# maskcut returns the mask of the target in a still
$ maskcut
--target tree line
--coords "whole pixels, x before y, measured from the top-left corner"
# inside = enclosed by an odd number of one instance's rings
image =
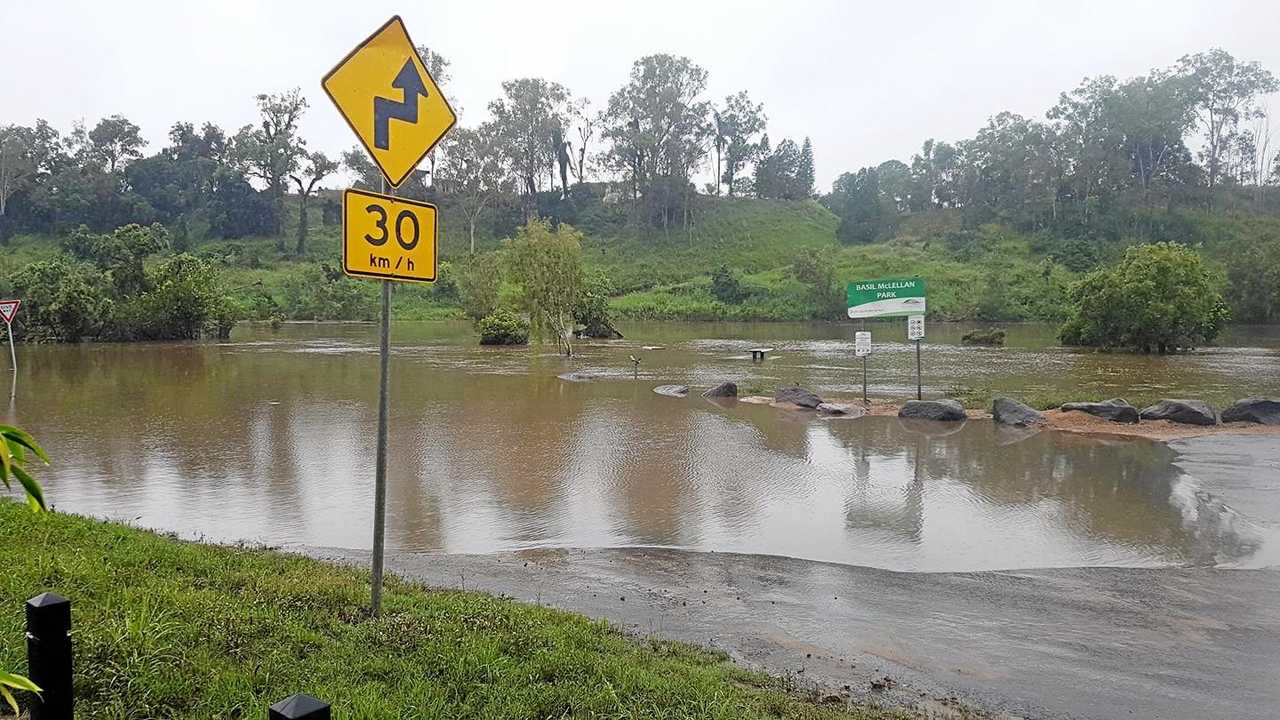
[[[893,160],[840,175],[824,201],[842,220],[838,236],[847,243],[873,242],[891,236],[901,216],[945,207],[962,210],[969,225],[995,221],[1030,231],[1046,231],[1091,242],[1129,236],[1146,238],[1161,231],[1162,212],[1182,208],[1221,210],[1233,207],[1273,211],[1280,205],[1272,187],[1280,182],[1280,166],[1273,148],[1264,97],[1280,89],[1275,76],[1257,62],[1241,61],[1222,49],[1182,56],[1174,65],[1121,81],[1112,75],[1089,78],[1063,94],[1042,121],[1006,111],[996,114],[974,137],[951,143],[929,138],[909,161]]]
[[[504,81],[501,96],[488,103],[489,121],[455,129],[400,190],[406,196],[447,200],[465,215],[473,252],[477,221],[504,202],[519,207],[523,223],[540,215],[549,192],[555,201],[571,201],[574,190],[595,181],[610,181],[609,199],[625,201],[632,222],[668,230],[690,225],[698,173],[713,168],[712,181],[700,190],[705,194],[795,199],[813,196],[814,162],[811,141],[786,139],[771,145],[764,107],[742,90],[717,103],[706,97],[707,71],[684,57],[660,54],[637,59],[626,81],[599,110],[561,84],[537,77]],[[309,102],[298,89],[255,97],[260,119],[231,133],[213,124],[176,123],[169,131],[167,145],[149,156],[139,127],[122,115],[111,115],[90,126],[79,122],[65,135],[41,119],[31,126],[0,126],[0,243],[17,233],[62,234],[81,226],[100,233],[129,224],[161,223],[172,229],[172,243],[181,249],[206,238],[231,239],[259,235],[275,236],[280,254],[304,255],[309,205],[321,184],[345,166],[364,188],[378,189],[382,177],[364,152],[356,147],[333,159],[309,147],[298,128]],[[451,80],[449,60],[426,48],[418,48],[424,62],[446,94]],[[300,222],[292,247],[284,236],[285,202],[298,203]]]

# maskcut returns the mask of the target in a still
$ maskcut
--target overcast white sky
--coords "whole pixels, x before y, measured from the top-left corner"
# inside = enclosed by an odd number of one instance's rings
[[[504,79],[532,76],[558,81],[602,108],[610,92],[624,82],[633,59],[658,51],[686,55],[710,71],[709,97],[718,99],[743,88],[765,105],[771,138],[812,136],[821,190],[841,172],[893,158],[907,160],[926,137],[953,140],[969,136],[992,114],[1007,109],[1036,118],[1083,77],[1107,73],[1125,77],[1173,63],[1180,55],[1217,46],[1280,73],[1280,1],[1230,0],[912,2],[681,0],[535,2],[379,0],[312,0],[301,2],[237,0],[0,0],[0,124],[30,124],[42,116],[64,132],[74,123],[120,112],[142,127],[151,153],[164,145],[168,128],[176,121],[214,121],[229,132],[255,119],[253,95],[301,86],[312,104],[301,129],[311,146],[335,154],[356,142],[318,86],[323,73],[392,14],[401,14],[415,42],[436,48],[452,61],[451,96],[461,108],[461,124],[478,124]]]

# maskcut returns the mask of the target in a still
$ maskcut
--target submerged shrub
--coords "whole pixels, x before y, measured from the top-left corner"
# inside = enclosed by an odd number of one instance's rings
[[[530,329],[528,321],[510,310],[501,309],[477,321],[476,327],[480,335],[480,345],[523,345],[528,343]]]

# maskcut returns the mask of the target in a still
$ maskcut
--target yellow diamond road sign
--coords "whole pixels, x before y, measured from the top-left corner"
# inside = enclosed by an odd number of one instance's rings
[[[392,186],[400,186],[436,144],[456,124],[456,115],[422,62],[399,16],[394,16],[357,47],[322,79],[324,89]]]

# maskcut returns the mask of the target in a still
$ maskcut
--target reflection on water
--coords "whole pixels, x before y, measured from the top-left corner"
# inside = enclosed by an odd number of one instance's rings
[[[586,346],[583,356],[568,362],[547,351],[479,348],[463,325],[397,326],[390,445],[388,543],[393,548],[463,552],[552,545],[579,546],[653,545],[774,554],[908,570],[949,570],[1092,565],[1249,564],[1260,540],[1247,522],[1206,522],[1223,511],[1196,511],[1212,501],[1171,464],[1172,453],[1156,443],[1091,439],[1057,433],[1019,434],[978,421],[944,431],[885,418],[827,420],[750,404],[713,404],[696,397],[696,389],[726,379],[764,386],[797,380],[827,393],[850,392],[854,360],[843,336],[844,326],[670,326],[625,328],[631,340]],[[109,345],[23,348],[18,399],[10,418],[32,429],[57,458],[43,477],[57,506],[208,538],[368,547],[378,366],[371,328],[338,325],[249,330],[227,344]],[[1070,365],[1079,359],[1058,351],[1009,350],[999,355],[1025,372],[1048,356]],[[1232,382],[1192,356],[1168,360],[1183,379]],[[757,366],[744,359],[744,349],[765,334],[779,349],[775,360]],[[668,381],[696,386],[688,400],[659,396],[651,388]],[[936,363],[962,365],[963,350],[935,342]],[[633,380],[629,356],[646,345],[663,347],[642,352],[641,376]],[[556,377],[572,370],[598,376],[587,382],[567,382]]]

